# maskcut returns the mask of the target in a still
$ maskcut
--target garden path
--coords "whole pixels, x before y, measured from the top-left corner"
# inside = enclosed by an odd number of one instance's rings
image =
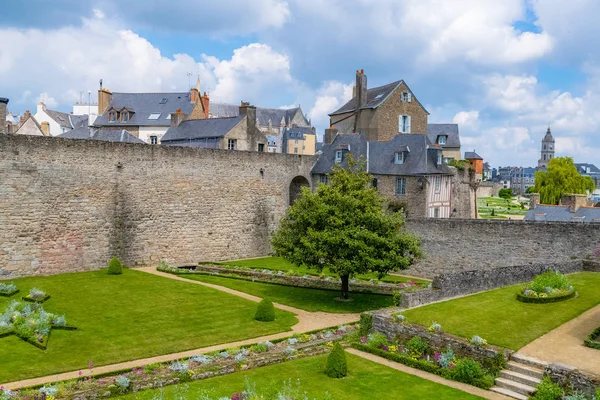
[[[562,363],[600,376],[600,350],[585,347],[583,344],[584,339],[598,327],[600,323],[600,304],[579,316],[544,335],[527,345],[518,351],[519,354],[552,363]]]
[[[460,390],[490,400],[514,400],[512,398],[493,392],[455,381],[448,380],[440,376],[406,366],[369,353],[364,352],[351,348],[345,350],[350,353],[368,360],[411,375],[417,376],[424,379]]]

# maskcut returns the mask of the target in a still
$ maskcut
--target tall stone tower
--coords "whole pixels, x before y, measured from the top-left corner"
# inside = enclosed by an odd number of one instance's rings
[[[549,127],[542,141],[541,156],[538,162],[538,170],[547,170],[548,164],[551,159],[555,157],[555,140],[552,135],[550,127]]]

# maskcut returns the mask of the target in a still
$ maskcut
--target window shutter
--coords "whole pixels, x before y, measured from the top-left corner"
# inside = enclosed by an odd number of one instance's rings
[[[403,117],[401,114],[398,118],[398,132],[403,132]]]
[[[409,116],[407,116],[407,128],[406,133],[411,133],[411,117]]]
[[[412,98],[412,95],[409,91],[407,94],[407,101],[410,102],[411,102]]]

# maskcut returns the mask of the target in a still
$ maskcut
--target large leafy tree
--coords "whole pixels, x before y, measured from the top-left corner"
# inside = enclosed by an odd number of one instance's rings
[[[402,230],[404,222],[402,214],[389,212],[384,209],[385,199],[370,185],[372,178],[364,169],[364,164],[355,162],[350,156],[348,168],[336,166],[330,175],[328,184],[320,184],[314,193],[303,187],[301,195],[288,210],[272,240],[273,247],[278,255],[298,266],[305,266],[320,271],[325,268],[339,275],[341,282],[341,298],[348,299],[349,280],[352,276],[369,272],[377,272],[381,278],[391,270],[406,269],[421,253],[418,239]]]
[[[560,157],[550,160],[547,171],[540,171],[535,173],[535,192],[540,194],[540,203],[545,204],[559,204],[562,194],[585,194],[587,190],[592,191],[596,188],[593,179],[589,177],[585,177],[579,174],[573,162],[573,159],[569,157]]]

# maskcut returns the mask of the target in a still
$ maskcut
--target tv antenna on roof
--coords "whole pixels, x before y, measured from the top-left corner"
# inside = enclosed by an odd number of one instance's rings
[[[187,72],[188,82],[188,89],[191,88],[191,78],[193,74],[191,73],[193,72]]]
[[[100,86],[101,91],[103,86],[103,81],[101,78],[99,82]]]

